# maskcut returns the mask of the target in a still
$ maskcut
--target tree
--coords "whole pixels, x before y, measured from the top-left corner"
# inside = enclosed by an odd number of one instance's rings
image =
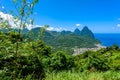
[[[32,75],[36,78],[34,79],[39,79],[41,80],[44,76],[44,72],[40,61],[38,55],[33,54],[29,54],[33,52],[33,49],[31,52],[30,47],[27,51],[29,52],[26,52],[25,45],[27,44],[31,45],[28,43],[23,43],[22,40],[22,35],[21,37],[22,31],[23,29],[30,25],[33,25],[34,21],[32,17],[33,11],[33,9],[35,5],[38,1],[39,0],[13,0],[13,3],[14,1],[16,11],[13,11],[16,13],[13,13],[14,18],[13,23],[14,21],[14,27],[13,25],[9,25],[9,22],[7,21],[2,21],[4,20],[0,19],[0,27],[7,27],[11,29],[11,28],[15,27],[17,28],[13,30],[15,31],[11,31],[8,33],[4,33],[0,32],[0,50],[0,66],[1,64],[0,69],[1,70],[5,73],[6,76],[12,76],[11,80],[12,79],[16,80],[19,76],[22,77],[29,75],[30,75],[34,74]],[[23,54],[27,54],[28,55],[23,55]]]
[[[28,26],[33,25],[34,21],[31,16],[33,14],[33,10],[35,5],[39,0],[13,0],[13,3],[14,1],[16,11],[15,12],[17,13],[13,13],[15,19],[14,22],[15,26],[17,26],[18,32],[19,37],[21,34],[21,30],[22,30]],[[16,37],[16,56],[18,53],[19,46],[20,40],[20,38],[18,37]]]
[[[44,34],[46,30],[49,26],[50,25],[44,25],[40,30],[38,35],[38,39],[42,39]]]

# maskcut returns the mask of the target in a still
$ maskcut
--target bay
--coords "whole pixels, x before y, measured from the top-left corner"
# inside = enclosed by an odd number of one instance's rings
[[[95,33],[94,35],[96,39],[100,40],[103,46],[111,46],[115,44],[117,44],[120,48],[120,33]]]

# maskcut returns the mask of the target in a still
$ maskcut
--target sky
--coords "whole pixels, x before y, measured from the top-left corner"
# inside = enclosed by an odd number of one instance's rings
[[[55,30],[59,31],[64,30],[74,31],[74,29],[78,28],[81,30],[84,26],[88,26],[88,28],[92,30],[95,33],[120,33],[120,0],[40,0],[35,7],[34,14],[35,18],[35,22],[34,25],[39,26],[37,25],[42,26],[46,24],[50,25],[49,30]],[[0,11],[3,7],[6,10],[15,10],[14,7],[14,6],[11,1],[13,0],[0,0]]]

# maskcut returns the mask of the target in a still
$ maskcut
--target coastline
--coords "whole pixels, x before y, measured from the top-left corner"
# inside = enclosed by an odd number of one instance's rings
[[[120,33],[94,33],[95,38],[101,41],[101,45],[106,46],[108,47],[113,45],[116,44],[120,47]]]
[[[105,48],[107,47],[100,44],[93,44],[97,47],[93,48],[73,48],[74,51],[73,55],[78,55],[83,53],[87,51],[95,51],[99,50],[103,48]]]

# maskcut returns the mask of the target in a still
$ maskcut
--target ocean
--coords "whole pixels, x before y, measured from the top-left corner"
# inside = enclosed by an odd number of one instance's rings
[[[120,48],[120,32],[119,34],[115,33],[95,33],[94,35],[96,39],[100,40],[103,46],[111,46],[115,44],[117,44]]]

